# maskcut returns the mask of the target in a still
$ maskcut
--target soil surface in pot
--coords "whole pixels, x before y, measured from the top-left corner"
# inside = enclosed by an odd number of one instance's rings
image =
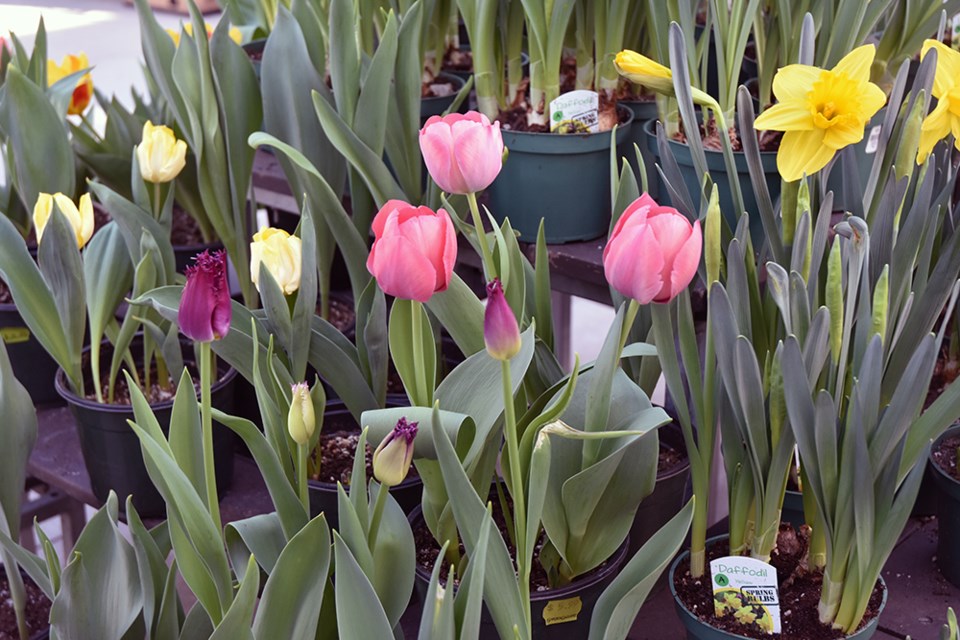
[[[527,124],[528,106],[525,101],[497,114],[497,119],[504,130],[533,133],[550,133],[549,126],[540,124]],[[606,116],[612,124],[615,115],[617,124],[625,124],[629,118],[629,113],[624,113],[616,110],[616,100],[608,100],[601,94],[600,107],[600,120],[602,124]],[[605,128],[601,123],[600,132],[612,129],[613,124]]]
[[[440,554],[441,549],[422,517],[413,527],[418,566],[429,575],[432,571]],[[539,561],[540,553],[547,539],[544,532],[535,547],[531,569],[530,584],[532,594],[550,590],[547,573]],[[507,546],[511,559],[516,567],[516,551],[506,524],[500,501],[495,495],[491,495],[492,513],[494,522]],[[588,578],[607,566],[606,560],[597,567],[576,579],[578,581]],[[447,571],[442,569],[440,580],[441,585],[446,585]],[[461,541],[458,549],[462,557],[467,552]],[[512,501],[508,499],[508,505],[512,509]],[[455,579],[455,586],[459,586],[459,579]]]
[[[421,87],[421,98],[430,98],[451,96],[457,92],[453,83],[445,81],[443,78],[436,78],[432,81],[423,83]]]
[[[164,388],[159,382],[155,360],[151,365],[150,379],[151,383],[149,391],[144,393],[150,405],[173,400],[179,381],[179,373],[171,377],[168,388]],[[127,385],[123,371],[128,369],[125,364],[117,376],[114,391],[113,405],[131,405],[130,390]],[[87,392],[84,397],[89,400],[96,401],[96,395],[89,358],[89,353],[85,353],[82,362],[82,369],[84,373],[84,387]],[[112,349],[104,348],[101,351],[101,380],[103,397],[107,398],[109,369],[112,356]],[[195,388],[199,392],[200,386],[199,373],[195,363],[191,361],[183,362],[190,372]],[[137,373],[141,382],[144,378],[144,365],[137,363]],[[211,383],[216,384],[219,378]]]
[[[467,72],[471,72],[473,69],[472,52],[468,50],[464,51],[450,47],[446,53],[442,65],[442,70],[446,71]]]
[[[171,233],[171,244],[175,246],[192,246],[206,244],[197,221],[188,213],[178,206],[174,206]]]
[[[325,416],[320,439],[309,460],[309,476],[312,480],[332,484],[341,483],[347,488],[350,484],[352,470],[360,435],[360,431],[352,416],[348,413]],[[372,458],[374,448],[368,442],[366,449],[366,474],[368,479],[373,477]],[[411,465],[407,478],[417,476],[416,468]]]
[[[682,466],[687,463],[688,458],[684,453],[673,448],[668,445],[661,443],[659,450],[657,473],[658,477],[667,475],[671,473]]]
[[[714,119],[710,117],[705,126],[702,122],[699,126],[704,148],[709,150],[722,151],[720,133]],[[764,152],[773,152],[779,149],[783,133],[778,131],[759,131],[758,136],[759,151]],[[742,141],[736,129],[730,129],[727,133],[733,152],[742,151]],[[686,143],[686,137],[681,120],[678,130],[671,138],[678,142]]]
[[[781,524],[777,547],[772,554],[771,563],[776,569],[779,582],[779,592],[783,630],[780,637],[795,640],[841,640],[847,636],[842,631],[820,623],[817,608],[821,593],[822,573],[807,571],[804,563],[809,541],[809,529],[803,526],[798,534],[790,524]],[[677,594],[688,610],[696,614],[704,622],[718,629],[751,638],[763,639],[771,637],[758,628],[742,625],[732,616],[717,618],[714,614],[714,597],[709,571],[700,579],[694,579],[689,575],[689,555],[677,568],[673,579]],[[884,589],[877,581],[860,629],[878,615]],[[728,555],[730,546],[724,541],[707,548],[708,561]]]
[[[958,459],[958,453],[960,453],[960,436],[952,436],[942,440],[932,452],[932,457],[935,463],[950,476],[960,482],[960,459]]]
[[[946,388],[960,376],[960,362],[950,357],[949,351],[950,347],[948,343],[942,346],[941,352],[936,362],[935,367],[924,406],[925,410],[944,392]]]
[[[24,576],[24,584],[26,595],[25,615],[28,629],[31,635],[49,627],[49,615],[51,603],[40,589],[29,577]],[[0,640],[20,640],[16,617],[5,571],[0,568]]]

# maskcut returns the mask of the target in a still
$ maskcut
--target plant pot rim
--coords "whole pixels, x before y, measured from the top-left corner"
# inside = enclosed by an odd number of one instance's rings
[[[753,640],[746,636],[742,636],[725,630],[719,629],[700,619],[698,615],[690,611],[682,600],[677,595],[674,578],[677,569],[681,561],[691,555],[688,547],[676,557],[671,564],[668,575],[668,582],[671,595],[678,610],[682,610],[688,617],[704,627],[720,633],[727,634],[731,638],[739,640]],[[846,639],[855,640],[863,636],[859,635],[877,629],[880,617],[886,606],[889,592],[881,571],[877,578],[882,587],[882,596],[877,615],[862,628],[851,635],[844,636]],[[707,538],[706,543],[707,548],[715,543],[729,538],[728,533]]]
[[[206,250],[215,249],[222,249],[224,246],[220,240],[209,243],[180,244],[172,245],[174,252],[198,251],[206,249]]]
[[[442,96],[429,96],[421,97],[421,102],[439,101],[446,100],[453,100],[466,83],[466,80],[448,71],[440,71],[435,75],[433,81],[429,84],[440,84],[436,81],[442,80],[453,85],[454,91],[450,94]]]
[[[656,133],[655,128],[656,124],[660,122],[659,118],[646,121],[643,125],[645,133],[656,138]],[[681,142],[668,136],[667,141],[670,145],[686,149],[690,146],[685,142]],[[779,151],[759,151],[761,158],[771,158],[775,159]],[[714,154],[722,158],[723,151],[704,147],[704,153],[708,155]],[[734,157],[739,157],[744,156],[744,151],[733,150]]]
[[[62,367],[58,367],[54,382],[56,391],[69,404],[105,413],[133,413],[133,404],[113,404],[101,403],[75,394],[69,387],[66,380],[66,375]],[[237,370],[227,364],[226,371],[218,380],[211,385],[211,395],[233,382],[237,375]],[[153,411],[172,408],[175,400],[175,394],[171,399],[156,403],[148,404]],[[83,348],[84,353],[89,352],[89,345]],[[104,343],[109,344],[105,339]]]
[[[552,132],[538,132],[522,131],[511,129],[500,129],[503,137],[514,136],[522,138],[543,140],[547,139],[566,140],[591,140],[602,136],[609,138],[614,129],[595,132],[559,134]],[[618,102],[616,107],[618,113],[627,118],[623,121],[618,123],[616,131],[618,142],[622,142],[621,138],[628,132],[635,119],[633,111]]]
[[[583,577],[579,577],[569,584],[557,589],[548,589],[541,591],[532,591],[530,595],[530,602],[547,601],[566,598],[572,596],[590,586],[602,581],[612,574],[618,572],[623,565],[629,552],[630,544],[630,538],[628,534],[622,543],[606,561],[604,566]],[[422,506],[418,505],[407,517],[408,521],[412,527],[418,520],[422,520]],[[417,563],[415,567],[415,573],[418,579],[429,582],[431,578],[431,572],[426,570]]]
[[[690,468],[690,457],[685,454],[683,460],[671,470],[669,470],[665,473],[656,475],[656,481],[658,482],[664,480],[671,479],[688,472]]]
[[[928,454],[928,466],[932,468],[936,475],[936,479],[942,482],[960,486],[960,480],[952,476],[934,460],[933,454],[936,449],[946,438],[954,436],[960,436],[960,423],[953,425],[945,430],[943,434],[935,440]]]

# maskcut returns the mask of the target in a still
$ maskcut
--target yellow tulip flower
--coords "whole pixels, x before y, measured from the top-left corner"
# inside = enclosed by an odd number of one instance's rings
[[[41,241],[44,230],[52,213],[54,203],[66,218],[75,232],[78,248],[83,248],[93,235],[94,229],[94,218],[92,202],[89,194],[85,194],[79,199],[79,209],[69,197],[61,193],[54,194],[40,193],[33,211],[33,220],[38,246]]]
[[[956,148],[960,150],[960,53],[936,40],[929,39],[924,42],[922,49],[922,57],[932,48],[937,50],[937,63],[932,91],[932,95],[937,99],[937,105],[923,121],[921,128],[917,164],[924,163],[935,145],[952,132]]]
[[[61,79],[73,73],[89,67],[88,57],[83,53],[77,55],[67,55],[59,65],[53,60],[47,60],[47,76],[48,86],[51,86]],[[90,103],[93,95],[93,84],[91,74],[87,73],[79,79],[71,97],[68,111],[68,115],[81,115]]]
[[[773,91],[779,102],[759,115],[754,123],[757,130],[785,131],[777,157],[778,170],[785,181],[794,181],[819,171],[831,160],[837,151],[863,139],[865,125],[886,102],[886,97],[880,87],[868,80],[875,53],[874,45],[864,45],[847,54],[834,68],[828,70],[800,64],[792,64],[778,70],[773,81]]]
[[[176,138],[172,130],[165,126],[155,126],[149,120],[144,124],[141,143],[136,147],[136,151],[140,172],[144,180],[153,183],[165,183],[174,179],[184,168],[187,149],[186,143]]]
[[[300,237],[292,236],[282,229],[266,228],[253,235],[253,241],[250,245],[251,254],[250,271],[251,279],[259,290],[259,277],[261,263],[265,265],[274,279],[286,295],[294,293],[300,287],[302,245]]]

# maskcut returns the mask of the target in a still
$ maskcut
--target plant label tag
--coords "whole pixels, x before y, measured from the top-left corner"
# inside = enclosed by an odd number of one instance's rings
[[[582,609],[582,602],[580,596],[576,596],[567,599],[550,601],[545,607],[542,614],[544,621],[547,626],[576,621]]]
[[[882,126],[880,125],[876,125],[871,129],[864,153],[871,154],[876,152],[878,147]]]
[[[550,102],[551,126],[551,132],[560,133],[594,133],[599,131],[599,96],[597,92],[586,90],[576,90],[562,95]]]
[[[753,558],[738,556],[730,556],[713,560],[710,564],[713,586],[715,613],[717,617],[732,616],[742,624],[755,626],[770,634],[781,632],[780,606],[776,570],[773,566]]]
[[[30,330],[26,327],[5,327],[0,330],[0,339],[2,339],[5,344],[15,344],[27,342],[30,338]]]

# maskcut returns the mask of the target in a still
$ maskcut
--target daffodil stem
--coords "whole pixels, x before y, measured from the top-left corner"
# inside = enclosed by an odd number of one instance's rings
[[[466,196],[469,204],[473,222],[476,232],[479,246],[480,246],[486,281],[492,280],[497,271],[494,267],[492,252],[489,246],[488,240],[475,193],[468,193]]]
[[[526,556],[526,513],[524,489],[520,461],[511,371],[509,360],[502,360],[501,364],[504,402],[504,428],[507,452],[509,460],[510,479],[509,486],[514,508],[514,516],[516,555],[519,584],[528,630],[531,624],[530,611],[530,570]]]
[[[377,489],[377,495],[374,507],[373,515],[370,524],[370,528],[368,534],[368,546],[371,552],[374,553],[380,526],[386,502],[386,498],[390,488],[380,484]]]
[[[308,485],[307,479],[308,475],[307,469],[308,465],[308,445],[297,444],[298,456],[298,463],[297,468],[299,495],[301,502],[308,515],[310,513],[310,509]]]
[[[218,532],[222,535],[222,528],[216,483],[213,447],[213,437],[211,403],[211,346],[209,342],[200,342],[201,410],[202,444],[207,501],[209,511]]]

